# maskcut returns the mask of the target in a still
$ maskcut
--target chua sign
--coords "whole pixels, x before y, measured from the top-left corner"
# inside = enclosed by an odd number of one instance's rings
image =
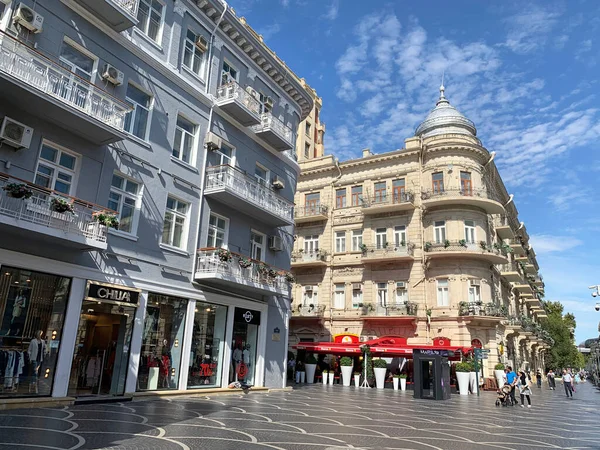
[[[88,281],[87,295],[86,300],[93,300],[107,302],[124,303],[132,305],[138,305],[140,290],[126,288],[124,287]]]

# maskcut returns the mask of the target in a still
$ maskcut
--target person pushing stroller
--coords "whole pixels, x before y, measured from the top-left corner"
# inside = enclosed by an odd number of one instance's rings
[[[510,384],[506,383],[503,387],[497,390],[496,406],[512,406],[513,404],[512,400],[511,395],[512,386]]]

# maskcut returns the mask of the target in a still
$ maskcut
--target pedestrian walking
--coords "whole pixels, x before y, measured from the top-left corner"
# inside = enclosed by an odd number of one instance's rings
[[[562,379],[565,391],[567,398],[573,398],[573,388],[572,384],[573,378],[571,374],[565,369],[563,369],[563,374]]]
[[[555,375],[552,369],[550,369],[547,374],[548,385],[549,385],[550,390],[555,390],[556,385],[555,384]]]
[[[511,366],[507,366],[508,371],[506,375],[507,382],[511,387],[511,389],[510,396],[513,404],[516,404],[517,402],[515,398],[515,392],[516,386],[518,382],[517,377],[517,375],[513,370]]]
[[[540,388],[541,388],[542,382],[542,375],[540,370],[538,369],[536,373],[536,379],[537,387]]]
[[[529,381],[527,375],[524,371],[520,371],[518,381],[518,385],[520,394],[521,406],[523,409],[525,406],[525,398],[527,398],[528,405],[526,406],[531,409],[531,390],[529,385]]]

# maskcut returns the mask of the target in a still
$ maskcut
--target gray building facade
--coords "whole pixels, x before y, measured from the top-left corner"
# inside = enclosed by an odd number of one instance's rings
[[[312,107],[312,100],[287,67],[226,3],[215,0],[73,0],[1,1],[0,6],[0,315],[0,403],[4,398],[111,396],[158,390],[179,390],[224,387],[235,381],[257,386],[284,387],[290,296],[290,252],[293,240],[293,201],[299,169],[294,150],[296,128]]]

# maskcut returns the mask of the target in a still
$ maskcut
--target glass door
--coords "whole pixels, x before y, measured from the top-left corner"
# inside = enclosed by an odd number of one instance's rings
[[[236,308],[234,318],[232,344],[232,361],[230,373],[230,382],[236,381],[248,385],[253,385],[255,381],[256,364],[257,356],[258,332],[260,324],[260,312]]]

